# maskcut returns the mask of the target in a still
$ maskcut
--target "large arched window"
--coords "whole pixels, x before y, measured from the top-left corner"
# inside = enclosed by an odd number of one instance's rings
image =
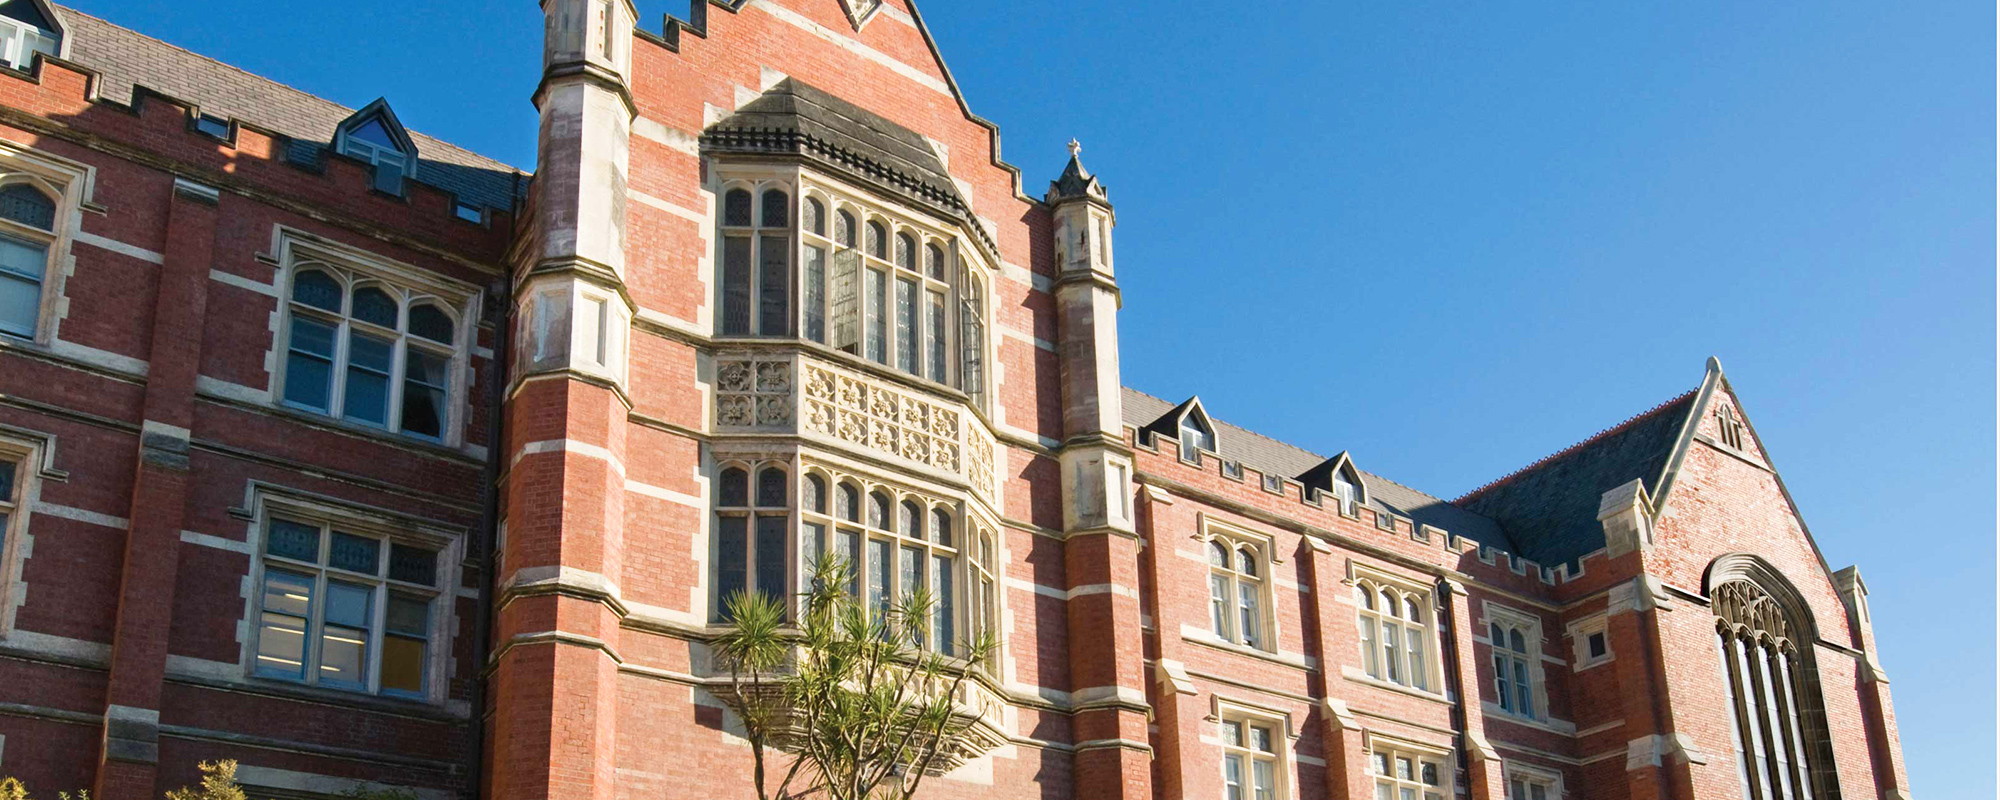
[[[722,301],[719,330],[722,335],[785,336],[791,332],[790,296],[792,287],[790,222],[791,212],[790,196],[783,189],[767,188],[757,197],[751,189],[738,186],[725,191],[723,201],[722,263],[721,267]]]
[[[1409,587],[1363,580],[1355,584],[1363,667],[1368,677],[1431,692],[1433,664],[1430,657],[1433,634],[1431,593]]]
[[[0,186],[0,332],[30,338],[36,335],[47,274],[48,255],[55,238],[56,200],[33,185],[17,182]]]
[[[1214,634],[1223,640],[1264,649],[1263,598],[1265,591],[1267,566],[1255,546],[1236,543],[1227,538],[1217,537],[1208,541],[1208,557],[1210,569],[1211,621]]]
[[[455,365],[462,347],[458,321],[442,300],[315,262],[296,269],[291,279],[282,392],[284,404],[437,442],[450,439]]]
[[[1747,800],[1823,800],[1838,796],[1831,749],[1810,650],[1816,635],[1811,631],[1809,611],[1788,584],[1770,567],[1743,555],[1720,559],[1711,570],[1710,598],[1716,617],[1717,642],[1742,795]]]

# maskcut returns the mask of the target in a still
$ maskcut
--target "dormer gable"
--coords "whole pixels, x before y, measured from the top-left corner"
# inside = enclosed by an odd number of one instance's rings
[[[404,178],[414,173],[418,155],[416,145],[385,99],[378,98],[349,117],[337,126],[333,141],[334,151],[374,166],[374,189],[401,196]]]
[[[60,16],[56,9],[42,0],[0,0],[0,59],[15,69],[28,70],[31,66],[36,52],[61,58],[64,35]]]
[[[1139,431],[1139,436],[1141,443],[1150,445],[1155,437],[1161,435],[1174,437],[1179,443],[1181,460],[1193,462],[1197,460],[1199,453],[1204,452],[1219,456],[1219,445],[1216,435],[1216,427],[1210,419],[1197,396],[1191,397]]]
[[[1367,503],[1366,484],[1361,473],[1355,468],[1347,451],[1342,452],[1296,477],[1310,497],[1313,491],[1332,496],[1338,502],[1341,511],[1351,514],[1361,505]]]

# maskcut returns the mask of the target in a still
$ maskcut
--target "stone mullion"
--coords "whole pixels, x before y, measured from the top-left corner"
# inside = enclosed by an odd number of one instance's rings
[[[1730,684],[1732,703],[1728,712],[1736,719],[1735,745],[1738,749],[1737,757],[1743,762],[1737,766],[1751,795],[1747,800],[1764,800],[1765,792],[1757,770],[1751,722],[1745,710],[1750,704],[1740,669],[1740,657],[1734,632],[1726,632],[1717,637],[1723,660],[1724,680]]]

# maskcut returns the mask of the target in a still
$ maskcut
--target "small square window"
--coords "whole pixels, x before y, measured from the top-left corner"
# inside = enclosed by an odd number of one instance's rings
[[[1601,658],[1608,654],[1608,646],[1605,633],[1597,632],[1589,635],[1587,639],[1587,654],[1592,659]]]
[[[1277,494],[1283,494],[1283,479],[1281,476],[1272,474],[1264,474],[1262,478],[1262,484],[1265,491]]]
[[[484,223],[484,208],[463,202],[459,202],[454,205],[454,214],[458,219],[474,223]]]
[[[195,120],[195,127],[198,132],[220,139],[228,139],[230,132],[230,125],[228,121],[222,118],[206,114],[199,114]]]

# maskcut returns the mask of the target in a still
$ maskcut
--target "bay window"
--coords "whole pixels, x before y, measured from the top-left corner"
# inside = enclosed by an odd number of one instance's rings
[[[970,257],[950,225],[813,182],[797,184],[766,179],[726,181],[720,208],[717,333],[724,336],[796,337],[822,344],[904,374],[960,389],[979,400],[984,391],[987,316],[985,278],[974,257]]]
[[[713,565],[717,622],[727,621],[720,604],[735,591],[765,592],[789,603],[784,586],[804,592],[821,557],[838,557],[848,566],[847,585],[842,588],[871,616],[908,601],[919,588],[929,591],[934,603],[921,635],[909,645],[949,656],[961,652],[962,644],[997,625],[996,536],[994,528],[964,512],[956,502],[809,466],[795,484],[783,464],[740,465],[730,464],[720,472],[715,503],[717,539]],[[797,551],[788,550],[791,507],[786,494],[797,485]]]
[[[343,690],[424,699],[432,693],[429,675],[436,648],[432,640],[432,616],[441,596],[438,549],[384,535],[301,518],[273,517],[266,522],[261,585],[257,600],[257,628],[253,675]]]

